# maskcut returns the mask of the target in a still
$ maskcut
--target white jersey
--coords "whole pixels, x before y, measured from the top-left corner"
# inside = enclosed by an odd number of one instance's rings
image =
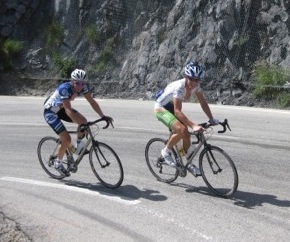
[[[156,101],[155,104],[155,108],[160,108],[165,106],[175,98],[179,99],[184,100],[185,92],[185,85],[186,79],[184,78],[173,82],[166,86],[166,88],[160,91],[157,95]],[[192,91],[195,92],[196,92],[200,90],[200,88],[199,86]]]

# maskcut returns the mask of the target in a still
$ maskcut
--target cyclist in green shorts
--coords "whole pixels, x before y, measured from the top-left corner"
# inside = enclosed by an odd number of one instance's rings
[[[203,128],[188,118],[182,111],[182,102],[189,100],[190,97],[194,92],[203,110],[208,117],[210,123],[215,124],[219,123],[218,119],[214,119],[212,113],[208,104],[199,85],[200,77],[203,71],[202,66],[195,62],[189,61],[185,67],[184,78],[171,83],[164,89],[157,93],[154,108],[155,115],[159,121],[172,130],[173,132],[164,149],[162,149],[161,154],[168,165],[175,167],[176,163],[171,153],[171,150],[175,144],[177,144],[179,140],[183,139],[183,147],[188,159],[193,151],[189,149],[191,143],[190,136],[188,133],[188,127],[196,131],[203,131]],[[196,175],[200,175],[200,171],[197,167],[193,166],[192,172]]]

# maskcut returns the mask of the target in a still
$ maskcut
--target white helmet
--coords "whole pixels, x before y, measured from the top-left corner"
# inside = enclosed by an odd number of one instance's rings
[[[73,80],[80,81],[84,81],[84,80],[86,77],[86,72],[84,70],[80,69],[76,69],[71,73],[71,77]]]

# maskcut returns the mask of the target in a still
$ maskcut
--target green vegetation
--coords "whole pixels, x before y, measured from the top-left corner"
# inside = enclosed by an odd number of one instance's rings
[[[90,26],[86,27],[85,32],[87,37],[91,43],[96,43],[100,40],[100,36],[101,36],[99,31],[97,25],[88,25]]]
[[[15,56],[20,53],[23,48],[22,44],[20,41],[9,39],[3,40],[5,39],[0,39],[0,58],[3,66],[5,70],[13,69],[13,63],[12,61],[14,56]]]
[[[288,89],[282,87],[290,80],[290,72],[276,65],[270,64],[263,62],[259,62],[255,64],[252,72],[255,83],[253,90],[253,94],[258,98],[269,100],[276,100],[277,104],[281,106],[281,107],[285,107],[290,106],[290,94]]]
[[[48,27],[46,33],[46,45],[52,57],[53,62],[55,70],[59,72],[62,77],[69,77],[71,72],[74,68],[75,64],[74,60],[71,58],[62,58],[60,54],[59,53],[59,48],[62,43],[65,36],[65,31],[64,26],[60,23],[54,20],[53,19],[52,23]]]
[[[69,77],[71,72],[72,72],[75,66],[75,61],[71,58],[62,58],[58,53],[54,52],[52,56],[53,62],[57,70],[58,71],[59,71],[62,77]]]
[[[243,46],[245,44],[249,41],[249,36],[247,35],[242,35],[244,36],[240,36],[237,41],[237,45],[239,46]]]
[[[276,99],[278,104],[282,107],[289,107],[290,105],[290,93],[286,93],[285,91],[279,94],[278,95]]]
[[[54,20],[50,26],[48,26],[48,27],[46,35],[47,35],[46,43],[48,48],[50,48],[53,50],[54,50],[60,46],[60,45],[63,41],[65,35],[64,34],[64,27],[62,24],[55,21]]]
[[[91,24],[84,28],[79,30],[80,32],[75,35],[83,35],[87,38],[94,49],[97,45],[97,50],[90,53],[89,55],[93,55],[89,59],[96,59],[92,57],[99,53],[96,64],[86,68],[91,72],[96,73],[102,73],[106,71],[109,65],[115,65],[117,62],[115,53],[116,43],[116,39],[113,37],[109,38],[107,37],[111,35],[115,34],[115,31],[111,30],[112,26],[108,25],[106,29],[107,36],[106,34],[107,39],[105,43],[102,43],[103,37],[97,25],[95,24]],[[55,70],[60,73],[62,77],[67,77],[70,73],[75,67],[75,61],[71,58],[63,58],[59,52],[59,48],[64,41],[65,33],[65,29],[63,25],[55,19],[50,19],[51,24],[47,28],[45,38],[46,36],[46,45],[48,52],[52,58],[53,63]],[[99,50],[100,46],[103,46],[100,53]]]
[[[116,64],[117,61],[116,61],[114,49],[115,42],[115,38],[109,38],[106,42],[106,43],[98,59],[98,63],[96,66],[96,71],[99,73],[105,71],[108,65],[111,64]]]
[[[5,40],[3,44],[3,48],[4,52],[8,53],[7,54],[7,55],[12,56],[17,54],[21,51],[23,47],[21,42],[16,40],[6,39],[8,40]]]

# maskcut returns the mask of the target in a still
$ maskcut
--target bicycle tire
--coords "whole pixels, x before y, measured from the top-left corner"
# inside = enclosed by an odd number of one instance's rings
[[[59,173],[54,167],[54,160],[56,157],[56,152],[58,144],[58,139],[54,137],[47,136],[43,138],[42,138],[39,143],[37,149],[38,158],[41,165],[44,171],[51,177],[55,179],[62,179],[66,176]],[[64,167],[67,169],[67,162],[63,160]]]
[[[161,151],[164,147],[166,143],[166,140],[161,138],[153,138],[148,141],[148,142],[145,149],[145,157],[147,165],[149,169],[149,170],[157,180],[162,182],[169,183],[170,183],[176,180],[179,174],[177,169],[173,167],[168,166],[164,161],[164,159],[161,155]],[[176,154],[174,151],[173,154],[176,160]]]
[[[95,145],[92,145],[89,155],[89,159],[92,170],[94,174],[103,185],[109,188],[115,188],[119,187],[122,183],[124,178],[124,173],[123,169],[122,164],[118,156],[112,148],[108,145],[104,143],[100,142],[95,142]]]
[[[236,167],[234,163],[228,154],[222,149],[218,147],[210,145],[202,150],[199,157],[199,166],[203,179],[211,192],[220,197],[229,198],[233,196],[237,189],[238,185],[238,175]],[[215,170],[216,174],[212,171]],[[220,169],[217,169],[219,165]],[[212,163],[213,167],[210,166]]]

